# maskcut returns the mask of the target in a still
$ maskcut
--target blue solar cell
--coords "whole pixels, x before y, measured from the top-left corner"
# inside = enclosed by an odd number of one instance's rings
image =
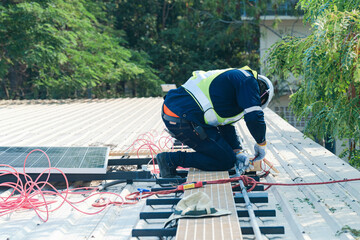
[[[40,149],[48,155],[52,166],[60,169],[67,173],[106,173],[107,164],[109,151],[109,147],[0,147],[0,164],[6,164],[12,166],[18,170],[23,168],[25,159],[28,153],[35,149]],[[40,172],[49,167],[48,161],[45,155],[39,151],[35,151],[30,155],[26,161],[26,172],[36,173]]]

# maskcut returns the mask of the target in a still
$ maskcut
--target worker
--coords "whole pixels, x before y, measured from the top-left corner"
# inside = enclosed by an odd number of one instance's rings
[[[239,69],[228,69],[208,71],[195,71],[185,84],[176,89],[170,90],[166,96],[162,108],[162,118],[169,133],[185,145],[191,148],[196,152],[164,152],[157,154],[156,158],[160,171],[160,176],[164,178],[171,178],[176,177],[176,168],[180,166],[185,168],[192,167],[207,171],[221,171],[231,169],[237,161],[245,165],[249,165],[249,159],[242,146],[233,123],[244,117],[247,127],[256,142],[254,147],[255,155],[254,161],[261,160],[265,157],[266,140],[265,136],[266,130],[263,109],[267,107],[273,96],[273,86],[269,79],[246,66]]]

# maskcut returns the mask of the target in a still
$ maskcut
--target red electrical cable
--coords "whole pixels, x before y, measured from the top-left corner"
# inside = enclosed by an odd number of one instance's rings
[[[360,178],[348,179],[330,181],[324,182],[302,183],[269,183],[259,182],[252,178],[245,175],[241,175],[243,176],[238,177],[223,179],[207,181],[192,183],[185,183],[176,187],[176,188],[169,190],[150,192],[141,192],[137,191],[127,195],[124,199],[131,200],[138,200],[142,198],[147,198],[154,195],[162,195],[169,194],[188,189],[196,188],[201,187],[206,184],[208,185],[213,184],[220,184],[232,182],[237,182],[242,180],[245,186],[252,186],[246,191],[250,192],[258,185],[265,185],[269,187],[274,186],[290,186],[313,185],[318,185],[331,184],[345,182],[356,181],[360,181]],[[239,184],[232,187],[239,186]],[[190,185],[190,187],[186,187]]]
[[[246,191],[250,192],[258,185],[264,185],[269,186],[264,190],[266,190],[272,186],[289,186],[312,185],[331,184],[336,183],[354,181],[359,181],[360,178],[339,180],[333,181],[313,183],[267,183],[255,181],[253,178],[243,175],[242,176],[233,178],[216,180],[203,182],[196,182],[203,184],[219,184],[231,182],[238,182],[239,180],[243,181],[245,186],[252,186]],[[189,185],[189,183],[185,183],[177,186],[177,188],[170,190],[159,191],[153,192],[134,192],[124,197],[128,200],[136,201],[142,198],[147,198],[154,195],[163,194],[169,194],[174,193],[178,191],[182,191],[184,187]],[[154,173],[155,171],[154,158],[153,153],[155,154],[157,153],[154,148],[155,147],[160,151],[164,150],[161,146],[161,137],[158,142],[159,145],[156,145],[154,141],[150,140],[150,141],[146,140],[146,135],[144,134],[138,137],[131,146],[135,149],[135,144],[139,141],[145,141],[138,149],[138,153],[141,147],[147,146],[150,150],[152,156],[152,160],[154,168]],[[267,170],[266,164],[261,163],[260,167],[265,174],[263,175],[267,175],[273,167],[272,163]],[[154,135],[150,135],[149,139],[154,139]],[[170,140],[165,141],[165,148],[167,145]],[[170,150],[174,150],[174,146],[173,145]],[[169,139],[174,139],[170,136],[168,136]],[[240,186],[238,185],[232,187]]]
[[[188,189],[198,188],[202,187],[204,182],[196,182],[194,183],[185,183],[177,186],[175,189],[167,190],[152,192],[141,192],[139,191],[128,194],[125,198],[128,200],[139,200],[143,198],[147,198],[151,196],[156,195],[162,194],[162,195],[174,193],[178,191],[182,191]]]
[[[348,179],[338,180],[323,182],[300,183],[268,183],[255,181],[253,178],[243,175],[242,176],[233,178],[217,180],[209,181],[205,182],[208,184],[215,184],[231,182],[242,180],[243,181],[245,186],[247,186],[252,185],[252,186],[248,191],[248,192],[254,189],[256,185],[264,185],[269,186],[267,189],[272,186],[295,186],[314,185],[318,185],[331,184],[345,182],[356,181],[360,181],[360,178]]]
[[[57,210],[66,203],[70,205],[76,210],[89,215],[100,213],[109,205],[136,204],[139,199],[146,198],[154,195],[163,194],[168,194],[188,189],[201,187],[205,184],[219,184],[232,182],[243,181],[245,186],[252,185],[248,192],[252,191],[257,185],[264,185],[268,186],[265,190],[272,186],[290,186],[313,185],[319,185],[355,181],[360,181],[360,178],[337,180],[325,182],[309,183],[267,183],[255,181],[253,178],[243,175],[239,177],[192,183],[186,183],[179,185],[174,189],[154,192],[148,192],[140,191],[129,194],[125,198],[133,202],[125,202],[121,196],[115,193],[105,192],[96,192],[99,188],[81,188],[69,189],[69,184],[65,174],[59,169],[51,167],[50,159],[45,152],[39,149],[34,149],[25,158],[23,169],[23,173],[17,172],[12,166],[1,164],[0,167],[5,167],[11,169],[0,169],[0,177],[6,175],[12,175],[17,179],[16,182],[5,182],[0,184],[3,187],[10,187],[12,191],[9,196],[5,197],[0,196],[0,217],[20,209],[33,209],[36,213],[43,221],[47,221],[49,217],[49,213]],[[50,167],[45,170],[34,180],[26,173],[26,161],[30,154],[35,151],[39,151],[45,154]],[[156,154],[156,150],[162,150],[159,140],[159,147],[154,142],[154,135],[149,132],[150,136],[148,141],[145,135],[138,138],[128,149],[140,143],[139,151],[143,147],[149,147],[153,160],[154,158],[153,153]],[[66,183],[66,190],[62,191],[58,191],[53,185],[48,182],[51,171],[57,171],[63,176]],[[100,210],[93,212],[85,212],[75,206],[75,204],[82,203],[93,197],[99,197],[100,194],[102,196],[91,205],[94,207],[100,207]],[[85,194],[90,195],[83,199],[75,202],[68,199],[69,194]],[[121,201],[113,201],[103,195],[120,197]],[[61,202],[47,199],[49,196],[61,198]],[[57,203],[59,205],[49,210],[48,205]],[[46,173],[47,177],[45,181],[38,181]],[[40,214],[42,212],[47,214],[44,219]],[[167,143],[172,140],[167,140],[164,145],[167,147]],[[45,186],[53,190],[44,190]],[[24,183],[21,176],[25,179]]]
[[[167,136],[162,136],[159,138],[158,145],[159,146],[161,150],[170,149],[171,149],[174,142],[174,138],[173,138],[169,135]],[[164,141],[164,145],[162,148],[162,140],[165,139]],[[169,143],[172,143],[171,146],[168,146]]]
[[[96,192],[99,188],[81,188],[69,189],[69,184],[64,172],[57,168],[51,167],[50,159],[45,152],[40,149],[35,149],[28,153],[25,159],[23,169],[23,173],[16,171],[16,169],[9,165],[1,164],[0,167],[4,167],[9,169],[0,169],[0,176],[11,175],[17,179],[16,182],[5,182],[0,184],[1,187],[7,187],[13,190],[7,197],[0,196],[0,216],[2,216],[23,209],[33,209],[40,219],[42,219],[45,223],[49,217],[49,213],[57,210],[66,203],[68,204],[78,211],[84,214],[91,215],[99,213],[105,209],[109,205],[124,205],[124,199],[119,194],[106,192]],[[49,167],[39,174],[39,175],[34,181],[26,172],[26,162],[30,154],[36,151],[40,151],[45,155],[48,161]],[[75,206],[75,204],[81,203],[95,197],[99,197],[99,195],[104,196],[104,195],[118,197],[122,200],[118,201],[107,200],[106,204],[100,204],[94,203],[93,207],[102,207],[101,209],[94,212],[87,212],[82,210]],[[59,172],[64,178],[66,185],[66,190],[62,191],[57,190],[53,185],[49,183],[50,173],[55,171]],[[69,194],[85,194],[90,195],[80,200],[75,202],[68,199]],[[45,174],[47,174],[46,181],[38,181]],[[49,204],[54,205],[55,203],[59,204],[49,209]],[[61,198],[61,201],[54,200],[54,198]],[[44,190],[45,187],[52,189],[50,190]],[[40,214],[45,213],[45,218]],[[130,201],[125,204],[132,204]],[[22,181],[21,177],[22,177],[26,180]],[[53,199],[49,199],[50,196]]]
[[[171,148],[167,146],[168,144],[173,138],[170,136],[164,131],[165,132],[162,132],[167,134],[167,136],[162,136],[158,134],[155,130],[152,130],[144,134],[139,135],[137,138],[125,151],[128,151],[129,149],[136,150],[138,159],[139,157],[140,150],[149,150],[152,158],[153,172],[154,174],[159,173],[159,171],[155,168],[155,164],[154,159],[156,154],[164,150],[165,146],[166,147],[170,149]],[[165,142],[164,149],[161,145],[161,141],[164,137],[165,138]],[[155,141],[155,136],[160,136],[158,140],[159,141]],[[158,144],[155,143],[157,142]]]

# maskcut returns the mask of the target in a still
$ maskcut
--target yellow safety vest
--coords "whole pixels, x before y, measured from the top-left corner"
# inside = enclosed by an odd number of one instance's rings
[[[215,78],[222,73],[234,69],[233,67],[228,69],[217,70],[209,71],[194,71],[192,77],[188,79],[186,83],[182,85],[188,93],[192,96],[204,113],[204,117],[205,123],[212,126],[216,126],[230,124],[239,120],[248,112],[262,110],[261,106],[256,106],[248,108],[236,116],[225,118],[220,117],[215,111],[211,100],[209,91],[210,85]],[[247,66],[239,69],[246,77],[252,76],[247,70],[251,72],[257,80],[258,73]]]

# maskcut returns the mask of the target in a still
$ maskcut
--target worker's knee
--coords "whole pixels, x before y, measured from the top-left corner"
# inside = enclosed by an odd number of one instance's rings
[[[225,171],[230,169],[234,167],[236,161],[236,157],[234,153],[230,153],[232,154],[227,154],[227,156],[223,156],[222,158],[218,159],[219,165],[219,170],[221,171]]]
[[[234,167],[235,163],[235,161],[231,161],[233,162],[226,162],[224,165],[225,170],[228,170]]]

